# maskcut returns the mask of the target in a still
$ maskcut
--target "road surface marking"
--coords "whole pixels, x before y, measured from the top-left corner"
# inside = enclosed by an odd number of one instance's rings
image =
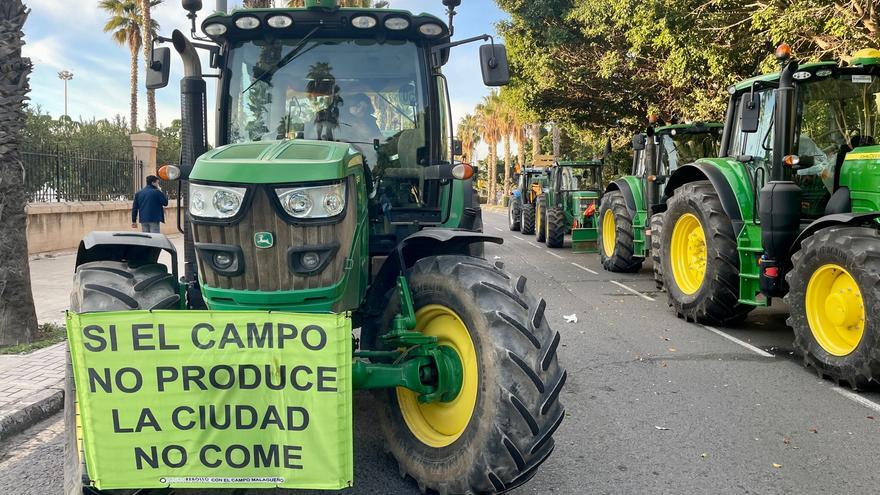
[[[611,280],[610,282],[648,301],[655,301],[655,299],[640,292],[617,281]]]
[[[500,232],[504,231],[502,229],[497,227],[492,227],[496,230]]]
[[[539,246],[529,241],[525,241],[531,246],[537,248],[539,248]]]
[[[832,390],[849,399],[857,403],[873,410],[880,413],[880,404],[879,404],[853,392],[849,391],[837,386],[831,386]]]
[[[511,236],[519,240],[523,241],[526,240],[521,237],[515,235]]]
[[[555,253],[551,251],[548,251],[548,255],[549,254],[556,257],[560,259],[564,259],[564,257]]]
[[[572,262],[571,264],[583,270],[595,275],[598,275],[598,272],[592,270],[577,263]]]
[[[754,352],[755,353],[763,357],[775,357],[774,355],[748,343],[738,339],[728,334],[710,326],[703,326],[705,328],[714,333],[739,345]]]

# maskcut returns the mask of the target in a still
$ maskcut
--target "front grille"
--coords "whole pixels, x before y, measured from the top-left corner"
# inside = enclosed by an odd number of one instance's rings
[[[289,224],[279,216],[267,194],[272,194],[267,188],[257,187],[250,193],[255,195],[240,220],[235,225],[194,224],[193,233],[195,243],[204,243],[240,246],[244,257],[244,269],[242,274],[237,276],[225,276],[216,272],[199,256],[198,261],[203,283],[212,288],[255,291],[284,291],[323,288],[339,283],[344,273],[346,262],[351,253],[353,237],[355,233],[357,216],[356,186],[350,180],[347,189],[347,205],[343,218],[335,224]],[[296,274],[291,271],[288,261],[288,249],[293,246],[331,245],[338,242],[339,248],[321,272],[310,274]],[[253,235],[258,232],[271,232],[274,237],[274,246],[266,249],[256,248]]]

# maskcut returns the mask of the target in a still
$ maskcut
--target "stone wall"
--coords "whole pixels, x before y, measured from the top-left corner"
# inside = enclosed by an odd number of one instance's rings
[[[31,203],[26,208],[28,217],[27,232],[29,253],[74,249],[78,247],[80,241],[88,232],[98,230],[110,231],[114,230],[131,231],[131,201],[111,201],[107,202],[83,202]],[[176,213],[177,215],[176,200],[169,200],[169,206],[165,209],[166,223],[162,225],[162,232],[166,234],[177,233]]]

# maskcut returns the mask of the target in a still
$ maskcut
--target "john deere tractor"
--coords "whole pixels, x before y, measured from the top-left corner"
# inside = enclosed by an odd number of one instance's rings
[[[536,239],[551,248],[563,248],[565,235],[571,232],[573,250],[577,252],[587,252],[594,248],[597,236],[594,216],[602,191],[602,159],[588,161],[559,161],[547,170],[548,187],[536,200],[536,225],[535,229]]]
[[[636,134],[633,138],[634,156],[632,174],[620,177],[606,187],[599,210],[599,250],[603,269],[614,272],[634,272],[640,270],[643,260],[650,254],[654,259],[654,275],[658,288],[662,288],[662,277],[659,259],[659,234],[662,228],[662,214],[667,198],[661,194],[661,187],[672,173],[682,164],[690,163],[700,158],[717,154],[723,125],[719,123],[695,123],[657,126],[650,125],[644,133]]]
[[[544,303],[529,291],[525,277],[508,274],[501,265],[471,255],[486,242],[502,242],[481,232],[481,213],[472,185],[473,168],[451,161],[458,144],[453,141],[447,81],[441,71],[454,46],[491,38],[487,35],[452,42],[452,17],[461,0],[444,0],[450,20],[393,9],[339,8],[334,0],[306,0],[304,8],[226,10],[225,0],[195,29],[201,0],[183,0],[196,41],[178,31],[158,43],[170,43],[183,61],[181,92],[183,129],[180,167],[164,169],[163,177],[181,179],[180,227],[184,235],[184,274],[178,279],[175,246],[162,234],[94,232],[81,241],[70,308],[83,321],[109,321],[114,330],[102,349],[124,351],[114,331],[129,314],[160,323],[159,344],[146,347],[143,328],[133,329],[135,346],[145,353],[196,345],[191,354],[168,350],[157,373],[159,388],[176,376],[193,387],[176,390],[184,415],[154,418],[162,433],[131,433],[146,442],[135,455],[117,445],[126,438],[124,425],[103,437],[95,432],[112,420],[90,416],[109,389],[131,392],[137,382],[106,380],[86,372],[83,362],[97,361],[98,323],[69,329],[79,345],[72,344],[66,395],[65,494],[144,493],[185,487],[288,488],[347,487],[352,478],[296,482],[327,468],[313,459],[351,458],[352,437],[310,447],[284,446],[281,469],[266,477],[253,472],[279,462],[279,453],[261,446],[285,435],[302,435],[304,407],[283,418],[267,415],[260,428],[234,432],[199,433],[198,412],[238,399],[251,401],[251,410],[275,396],[270,389],[235,395],[223,387],[231,381],[248,382],[262,367],[242,368],[234,375],[227,360],[245,359],[252,348],[277,344],[265,366],[268,379],[291,381],[284,404],[321,409],[321,401],[342,400],[325,415],[312,414],[308,426],[352,413],[338,393],[312,395],[316,382],[332,392],[344,384],[375,391],[382,408],[376,413],[391,456],[422,491],[457,494],[506,492],[528,481],[554,449],[553,435],[565,415],[558,397],[567,377],[555,354],[561,337],[548,326]],[[328,317],[349,321],[358,334],[342,333],[353,353],[332,379],[299,364],[340,334],[321,333],[308,321],[327,321]],[[492,87],[508,83],[505,46],[488,42],[479,48],[484,83]],[[239,327],[196,326],[180,335],[172,317],[189,314],[228,322],[240,317],[277,318],[279,325]],[[156,46],[149,67],[148,88],[167,85],[171,49]],[[206,76],[217,78],[214,149],[206,151]],[[149,443],[173,434],[175,430],[193,428],[185,447],[148,450]],[[108,481],[135,463],[156,476],[146,482]],[[152,363],[130,358],[121,374]],[[116,408],[145,401],[132,391]],[[211,369],[183,365],[198,360],[216,359]],[[222,475],[219,466],[241,468],[241,476]],[[237,409],[234,424],[248,424],[248,416]],[[162,251],[171,254],[171,267],[157,262]],[[306,350],[290,349],[293,339],[302,337]],[[154,430],[141,414],[137,430]],[[115,460],[99,474],[99,459]],[[212,402],[197,407],[208,392]],[[208,425],[223,421],[211,414]]]
[[[784,297],[790,309],[789,325],[795,330],[794,350],[821,373],[858,388],[880,379],[880,179],[880,147],[875,142],[880,133],[880,50],[861,50],[846,63],[826,62],[801,64],[791,58],[788,45],[781,45],[776,52],[781,71],[746,80],[729,88],[730,96],[719,158],[705,158],[678,168],[669,179],[664,192],[669,198],[662,235],[662,266],[670,303],[681,317],[711,324],[727,324],[743,319],[754,307],[769,305],[774,297]]]
[[[535,234],[535,206],[537,198],[542,194],[547,182],[546,167],[524,167],[517,176],[517,186],[510,199],[508,208],[509,226],[510,231],[520,231],[524,234]]]

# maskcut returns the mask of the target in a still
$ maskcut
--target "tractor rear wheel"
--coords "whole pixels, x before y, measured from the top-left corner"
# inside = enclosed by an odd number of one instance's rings
[[[661,268],[670,303],[678,316],[687,320],[708,324],[724,325],[740,321],[755,307],[738,303],[739,283],[739,260],[736,241],[731,220],[724,212],[717,192],[709,181],[697,181],[681,186],[669,201],[661,237]]]
[[[661,259],[661,239],[664,216],[660,213],[652,216],[650,220],[651,240],[651,256],[653,269],[653,273],[655,284],[658,290],[663,290],[664,286]]]
[[[545,242],[546,238],[547,207],[547,200],[546,195],[541,194],[536,200],[535,207],[535,215],[536,219],[535,224],[535,234],[537,242]]]
[[[634,239],[632,223],[632,219],[627,208],[622,192],[615,190],[603,195],[600,205],[598,223],[599,252],[602,265],[605,270],[615,272],[632,273],[640,270],[644,259],[634,256]]]
[[[804,240],[802,247],[792,258],[793,268],[786,277],[790,290],[784,299],[790,308],[790,316],[787,322],[794,330],[794,351],[803,357],[804,364],[815,368],[818,373],[837,382],[845,382],[854,389],[863,389],[880,380],[880,230],[867,227],[834,226],[823,229]]]
[[[520,200],[514,197],[511,197],[509,202],[508,209],[509,231],[519,231],[521,226],[520,224],[521,210]]]
[[[523,204],[521,207],[521,233],[525,235],[530,235],[535,234],[535,221],[536,217],[535,206],[534,204]]]
[[[563,247],[566,233],[566,224],[564,211],[558,207],[548,208],[546,226],[546,246],[552,248],[559,248]]]
[[[180,299],[177,283],[163,264],[150,264],[135,266],[116,261],[96,261],[80,265],[77,269],[74,278],[70,310],[76,313],[118,311],[144,309],[177,309]],[[91,488],[84,492],[89,483],[87,471],[82,454],[81,434],[78,430],[76,390],[70,356],[68,350],[65,371],[64,410],[65,430],[63,484],[64,495],[96,494],[100,492]],[[114,495],[130,493],[146,494],[143,490],[114,491]]]
[[[553,435],[565,415],[559,397],[567,375],[555,357],[561,335],[551,330],[544,315],[546,303],[527,292],[525,277],[513,278],[496,266],[484,260],[453,254],[420,259],[407,275],[416,313],[417,331],[437,337],[440,344],[452,347],[462,360],[463,372],[462,390],[452,402],[421,404],[414,393],[402,388],[378,392],[387,410],[380,416],[382,429],[390,451],[398,462],[401,474],[413,477],[422,491],[431,490],[445,494],[500,493],[508,491],[530,479],[554,449]],[[395,290],[380,321],[387,330],[401,303]]]

